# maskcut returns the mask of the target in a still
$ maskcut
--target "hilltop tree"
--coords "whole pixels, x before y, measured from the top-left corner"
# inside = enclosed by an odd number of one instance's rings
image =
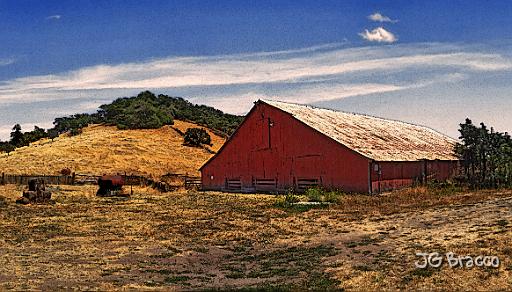
[[[76,133],[81,132],[77,130],[92,124],[99,123],[104,123],[101,117],[98,113],[94,114],[87,114],[77,114],[65,117],[56,118],[53,123],[54,124],[54,128],[50,130],[55,130],[59,133],[72,132]]]
[[[28,143],[34,142],[44,138],[48,137],[46,130],[37,126],[34,126],[34,130],[23,134],[24,138],[24,140]]]
[[[243,117],[223,113],[223,112],[214,108],[203,105],[195,105],[179,97],[171,97],[166,95],[162,95],[155,96],[151,91],[144,91],[134,97],[126,97],[117,99],[110,104],[100,106],[100,109],[97,114],[99,119],[104,123],[117,126],[124,129],[150,128],[154,128],[169,124],[173,124],[173,119],[188,121],[213,129],[219,135],[226,136],[232,133],[241,122]]]
[[[10,144],[16,147],[19,147],[26,146],[27,143],[26,142],[24,138],[24,134],[22,133],[22,129],[20,124],[16,124],[12,129],[12,131],[10,135],[11,139],[10,140]]]
[[[199,128],[188,128],[185,133],[184,136],[184,142],[186,145],[195,146],[199,146],[203,144],[206,145],[211,145],[211,138],[207,131],[205,129]]]
[[[107,124],[117,125],[118,129],[150,129],[159,128],[165,125],[173,124],[173,120],[172,116],[158,105],[157,97],[149,91],[141,92],[136,98],[121,98],[108,105],[102,105],[100,108],[100,116],[102,116]]]
[[[210,128],[217,134],[226,137],[234,132],[243,119],[243,117],[234,115],[226,114],[219,110],[208,106],[193,104],[180,97],[172,97],[161,94],[157,96],[149,91],[143,91],[136,96],[119,98],[109,104],[101,105],[99,110],[95,113],[91,114],[77,114],[66,117],[56,118],[54,122],[54,129],[61,133],[68,132],[77,133],[76,130],[91,124],[99,124],[114,125],[121,129],[137,129],[158,128],[164,125],[172,125],[174,119],[178,119],[195,123]]]

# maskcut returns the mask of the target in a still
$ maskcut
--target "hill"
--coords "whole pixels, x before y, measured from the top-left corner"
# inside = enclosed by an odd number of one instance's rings
[[[107,173],[117,173],[140,174],[156,178],[167,173],[176,173],[194,175],[199,175],[198,168],[216,152],[224,142],[224,139],[207,129],[212,139],[212,145],[205,148],[188,147],[183,145],[183,138],[179,131],[183,132],[189,127],[201,127],[192,123],[175,120],[173,126],[166,126],[156,129],[118,130],[115,126],[91,125],[83,129],[82,134],[69,137],[66,133],[53,140],[45,139],[32,143],[28,146],[19,148],[9,154],[0,154],[0,170],[5,173],[20,174],[57,174],[64,168],[68,168],[77,173],[96,175]]]
[[[149,91],[143,91],[136,96],[119,98],[108,104],[101,105],[95,113],[85,113],[56,118],[53,123],[54,127],[48,130],[35,126],[33,131],[22,131],[20,124],[14,125],[9,141],[0,141],[0,152],[8,153],[17,148],[26,146],[43,138],[53,138],[66,132],[76,136],[81,133],[83,128],[93,124],[98,124],[116,127],[121,130],[132,129],[158,129],[167,125],[174,125],[174,120],[187,121],[207,128],[219,136],[226,137],[232,134],[243,120],[243,116],[231,115],[209,106],[194,104],[180,97],[173,97],[161,94],[157,96]]]

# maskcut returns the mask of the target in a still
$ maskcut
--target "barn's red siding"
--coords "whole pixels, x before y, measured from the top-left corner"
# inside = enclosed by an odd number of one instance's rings
[[[443,181],[448,179],[454,175],[458,169],[458,165],[457,161],[439,161],[441,160],[427,161],[421,161],[373,162],[372,165],[371,177],[372,185],[372,192],[376,193],[376,192],[389,190],[411,185],[415,183],[423,182],[431,180]]]
[[[374,161],[354,151],[299,121],[288,113],[264,103],[257,103],[238,130],[221,149],[218,154],[201,168],[203,190],[258,191],[285,191],[291,189],[299,189],[309,182],[317,183],[325,188],[353,192],[374,193],[411,185],[429,179],[444,180],[452,176],[457,169],[457,161]]]
[[[262,181],[270,184],[274,179],[277,187],[273,190],[286,190],[292,188],[297,188],[299,181],[317,180],[323,187],[340,189],[352,192],[369,192],[369,159],[349,149],[296,120],[290,115],[270,106],[263,104],[258,104],[251,112],[239,129],[214,158],[201,169],[203,189],[208,190],[225,190],[227,185],[227,180],[234,181],[240,179],[242,190],[250,191],[255,189],[255,181]],[[269,118],[271,124],[269,141]]]

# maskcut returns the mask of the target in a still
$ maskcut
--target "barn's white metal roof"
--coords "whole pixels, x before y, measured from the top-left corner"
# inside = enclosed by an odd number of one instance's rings
[[[267,100],[260,101],[290,114],[300,121],[353,150],[371,159],[378,161],[414,161],[423,159],[434,160],[456,160],[454,149],[455,140],[432,129],[426,127],[403,122],[364,115],[337,111],[310,106]]]

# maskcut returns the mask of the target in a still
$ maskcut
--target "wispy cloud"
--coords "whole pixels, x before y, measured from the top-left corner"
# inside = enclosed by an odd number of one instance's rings
[[[378,12],[375,13],[368,16],[368,18],[369,20],[377,22],[385,22],[394,23],[398,22],[398,20],[394,20]]]
[[[0,58],[0,66],[4,66],[12,64],[16,62],[16,59],[14,58]]]
[[[232,113],[244,113],[259,97],[306,103],[316,103],[363,95],[395,92],[449,82],[459,82],[469,76],[489,72],[512,71],[512,59],[498,54],[456,45],[430,44],[408,44],[389,46],[347,48],[342,44],[332,44],[324,46],[287,51],[201,57],[173,57],[114,65],[100,65],[52,75],[31,76],[0,82],[0,107],[18,105],[19,109],[37,102],[47,103],[53,113],[46,115],[49,121],[58,115],[65,115],[67,111],[90,111],[99,104],[115,97],[134,95],[139,91],[147,89],[186,97],[197,102],[213,105]],[[3,121],[0,116],[0,124],[12,124],[18,120]],[[67,105],[61,105],[65,100]]]
[[[60,74],[24,77],[0,83],[0,103],[68,98],[73,92],[82,94],[89,90],[134,89],[143,88],[176,88],[198,86],[226,86],[240,84],[256,84],[282,82],[289,83],[299,82],[339,75],[344,75],[357,72],[372,72],[386,70],[401,70],[405,68],[438,67],[447,67],[478,71],[490,71],[510,69],[512,65],[510,60],[499,55],[471,52],[445,52],[404,46],[395,48],[393,52],[387,48],[359,48],[306,52],[300,55],[295,54],[288,56],[282,53],[278,59],[271,55],[262,56],[258,54],[241,56],[203,57],[175,57],[144,62],[115,65],[100,65]]]
[[[47,17],[46,16],[46,20],[58,20],[62,18],[62,15],[51,15]]]
[[[394,34],[388,31],[382,27],[377,27],[379,28],[376,28],[371,31],[365,29],[365,31],[359,34],[362,38],[372,42],[377,42],[392,43],[397,41],[398,39]]]

